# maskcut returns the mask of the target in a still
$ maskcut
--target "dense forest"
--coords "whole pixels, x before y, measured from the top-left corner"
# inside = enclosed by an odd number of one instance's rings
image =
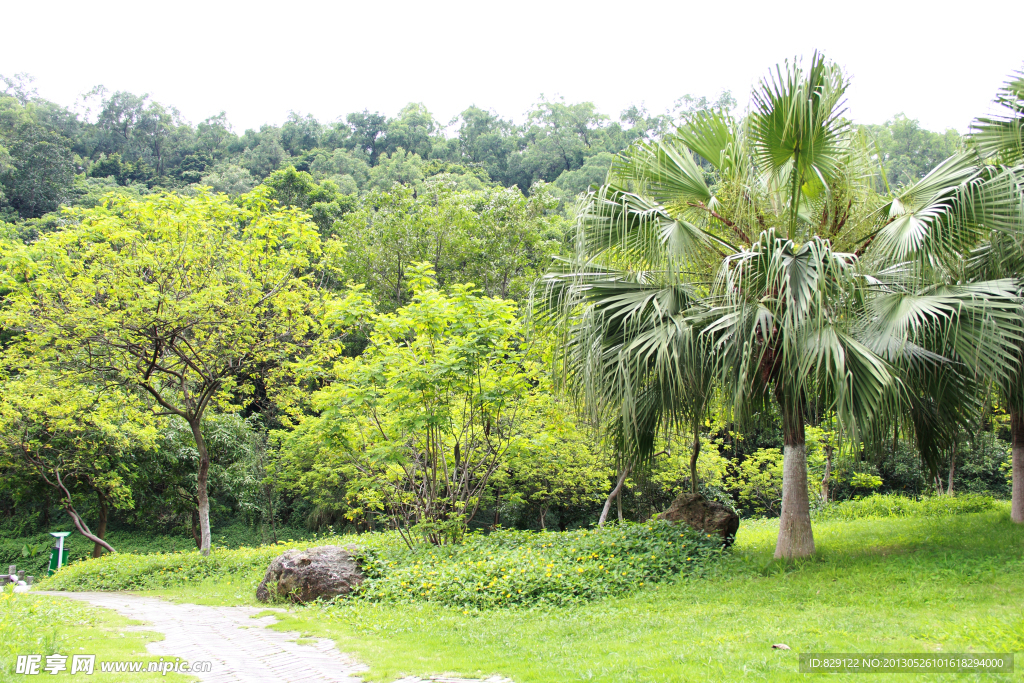
[[[224,112],[196,124],[148,96],[96,88],[70,107],[39,98],[28,76],[0,77],[0,228],[4,322],[0,402],[0,536],[17,540],[73,524],[96,538],[97,556],[114,530],[181,537],[196,545],[268,541],[302,533],[415,527],[438,543],[456,526],[572,529],[596,522],[617,482],[623,482],[613,516],[644,520],[691,486],[752,516],[780,514],[784,431],[780,410],[768,405],[738,423],[726,399],[711,399],[691,428],[657,433],[659,455],[644,469],[624,470],[616,435],[563,391],[552,368],[560,343],[557,331],[532,324],[534,284],[554,260],[577,254],[582,199],[606,182],[617,159],[704,116],[742,119],[747,108],[730,94],[680,97],[672,111],[658,114],[636,105],[612,117],[591,104],[540,99],[519,123],[474,104],[450,122],[438,122],[422,103],[410,103],[393,117],[364,109],[325,123],[295,112],[283,123],[237,133]],[[992,390],[979,400],[974,429],[957,432],[958,445],[925,463],[911,434],[895,427],[882,450],[840,449],[838,428],[822,419],[807,424],[808,475],[818,505],[881,490],[922,496],[974,490],[1009,497],[1009,425]],[[932,132],[899,113],[885,123],[849,127],[849,140],[863,150],[860,191],[880,201],[917,182],[965,145],[957,131]],[[701,163],[708,187],[725,187],[715,163]],[[0,547],[5,559],[30,548],[19,540]],[[446,492],[423,501],[420,488]],[[190,225],[187,240],[170,226]]]

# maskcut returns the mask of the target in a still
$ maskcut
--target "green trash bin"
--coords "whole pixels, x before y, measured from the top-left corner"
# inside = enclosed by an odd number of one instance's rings
[[[48,571],[48,575],[53,575],[58,569],[68,565],[68,549],[59,549],[55,547],[50,549],[50,558]],[[60,558],[60,563],[58,564],[58,554],[63,554]]]
[[[64,548],[64,539],[72,532],[50,532],[50,535],[54,536],[57,540],[54,548],[51,549],[49,566],[48,571],[48,576],[52,576],[58,570],[67,565],[68,561],[68,550]]]

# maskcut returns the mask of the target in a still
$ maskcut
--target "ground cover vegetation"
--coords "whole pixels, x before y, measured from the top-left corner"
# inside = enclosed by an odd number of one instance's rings
[[[772,559],[779,521],[768,517],[743,523],[734,548],[691,572],[567,606],[513,603],[476,610],[422,595],[381,600],[358,599],[288,608],[277,627],[309,636],[334,638],[342,651],[354,653],[371,666],[368,681],[390,681],[405,675],[448,671],[468,675],[500,673],[519,681],[671,681],[694,678],[709,680],[794,680],[807,675],[797,673],[796,653],[803,651],[982,652],[1022,650],[1020,609],[1022,528],[1011,521],[1007,503],[961,496],[931,498],[928,504],[948,503],[940,516],[908,506],[901,517],[888,514],[907,497],[890,495],[885,506],[851,501],[834,504],[842,513],[835,518],[815,517],[817,552],[813,558],[791,561]],[[253,561],[251,571],[223,572],[199,581],[178,574],[144,594],[208,605],[257,605],[253,590],[264,569]],[[101,572],[120,577],[121,585],[144,574],[126,552],[73,565],[80,581],[95,581]],[[509,559],[510,541],[524,548],[560,542],[561,533],[505,533],[487,547],[496,561]],[[421,551],[422,572],[459,570],[450,545]],[[218,554],[236,558],[266,550],[217,550],[208,558],[195,550],[164,557],[167,562],[216,564]],[[875,674],[881,680],[961,680],[959,675]],[[393,533],[387,545],[397,553],[410,552]],[[342,540],[386,539],[383,533],[349,536]],[[618,530],[611,525],[596,531],[594,538],[610,538],[601,534]],[[987,674],[987,680],[1015,680],[1012,675]],[[774,643],[790,644],[791,652],[772,650]],[[484,534],[469,547],[488,539]]]
[[[70,675],[71,655],[81,653],[96,654],[96,661],[143,661],[143,668],[159,659],[147,653],[145,643],[161,639],[160,634],[130,628],[139,625],[110,610],[94,608],[81,602],[46,596],[21,594],[5,591],[0,593],[0,681],[24,680],[24,674],[16,674],[17,654],[43,655],[39,666],[43,675]],[[189,680],[188,676],[171,672],[167,674],[143,672],[132,675],[133,680],[147,681],[168,680],[183,682]],[[42,669],[47,665],[46,657],[55,654],[68,655],[66,671],[52,674]],[[125,673],[103,673],[97,663],[89,680],[109,682],[124,680]]]
[[[222,115],[194,126],[145,97],[99,91],[95,119],[39,99],[25,78],[8,79],[0,103],[0,179],[6,208],[0,234],[0,561],[45,564],[45,531],[73,525],[75,560],[90,554],[112,574],[99,578],[77,563],[63,574],[116,588],[122,561],[136,588],[173,586],[172,574],[200,581],[251,570],[284,542],[362,533],[374,575],[365,590],[383,602],[419,598],[469,610],[512,603],[563,605],[626,592],[673,575],[701,573],[719,561],[705,541],[692,537],[685,554],[654,516],[682,491],[702,492],[750,517],[778,517],[776,557],[791,560],[815,554],[814,524],[885,509],[889,516],[986,510],[986,495],[1012,499],[1011,518],[1024,522],[1024,435],[1020,365],[1024,333],[1020,289],[1024,202],[1021,181],[1021,78],[1010,81],[997,101],[1004,115],[979,120],[964,139],[927,133],[898,117],[881,127],[856,127],[846,118],[846,77],[837,66],[818,55],[773,69],[746,101],[687,98],[663,117],[632,109],[614,123],[587,105],[544,100],[519,127],[475,107],[445,128],[420,105],[409,105],[394,119],[363,111],[328,126],[295,114],[282,126],[234,135]],[[127,551],[171,548],[193,543],[200,553],[142,556]],[[596,548],[617,533],[628,554]],[[256,546],[229,560],[217,546]],[[874,497],[836,506],[873,493],[905,494],[907,502]]]

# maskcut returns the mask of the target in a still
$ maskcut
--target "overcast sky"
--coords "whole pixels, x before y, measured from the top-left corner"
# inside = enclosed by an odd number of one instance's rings
[[[851,3],[819,1],[707,2],[518,0],[514,2],[454,1],[221,2],[217,0],[162,2],[89,0],[5,3],[0,14],[0,75],[29,72],[42,96],[67,105],[95,85],[141,93],[178,108],[193,123],[224,110],[237,131],[283,121],[291,109],[326,121],[366,108],[393,115],[408,101],[422,102],[444,123],[473,103],[519,121],[541,94],[595,102],[601,111],[615,116],[630,104],[644,102],[650,111],[660,113],[684,93],[712,96],[729,89],[745,106],[751,86],[777,62],[818,49],[845,67],[853,82],[848,94],[850,116],[859,122],[879,123],[902,111],[928,128],[965,130],[973,117],[984,113],[1005,76],[1024,65],[1024,1],[951,2],[894,0]]]

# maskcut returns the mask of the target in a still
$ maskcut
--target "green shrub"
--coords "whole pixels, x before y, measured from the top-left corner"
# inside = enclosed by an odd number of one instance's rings
[[[0,533],[0,567],[6,568],[10,563],[15,565],[38,578],[44,575],[49,562],[50,551],[55,539],[46,532],[3,537]],[[114,530],[107,533],[106,538],[120,554],[141,555],[182,551],[187,553],[196,547],[192,537],[157,534],[139,531]],[[213,535],[213,542],[220,547],[243,548],[260,544],[259,531],[243,525],[232,525],[217,530]],[[89,559],[94,548],[94,544],[75,531],[65,539],[65,547],[69,556],[69,563]],[[316,536],[307,530],[286,527],[279,529],[279,538],[306,540]],[[45,549],[33,556],[25,556],[22,549],[42,546],[47,545]],[[55,529],[71,530],[71,525],[55,525]]]
[[[237,577],[244,580],[262,576],[271,560],[287,549],[300,546],[294,542],[255,548],[228,549],[217,548],[206,558],[197,551],[183,551],[171,553],[138,554],[124,553],[108,554],[96,559],[86,559],[73,562],[59,572],[41,582],[40,587],[47,590],[134,590],[166,588],[192,584],[208,578],[222,578]]]
[[[876,494],[866,497],[828,505],[815,513],[815,520],[848,520],[873,517],[935,517],[988,511],[995,507],[996,501],[989,496],[966,493],[951,497],[943,496],[916,499],[894,494]]]
[[[363,561],[368,577],[358,593],[363,600],[386,602],[428,601],[465,609],[484,609],[492,607],[541,604],[568,605],[620,593],[682,573],[701,575],[722,552],[720,538],[663,521],[651,521],[639,524],[626,523],[569,532],[540,532],[501,530],[489,534],[471,533],[462,544],[402,551],[394,545],[374,548],[375,543],[366,544],[373,554]]]

